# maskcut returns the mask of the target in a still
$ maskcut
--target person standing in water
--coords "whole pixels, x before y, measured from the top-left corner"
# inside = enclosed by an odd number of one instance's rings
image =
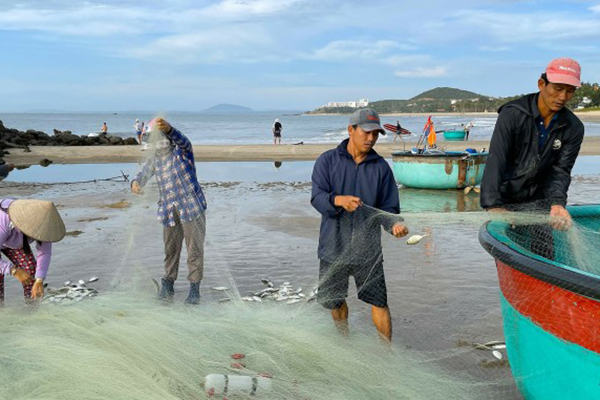
[[[408,230],[399,217],[386,216],[378,210],[393,214],[400,214],[398,189],[391,168],[385,159],[376,153],[373,148],[380,133],[385,134],[378,115],[373,109],[358,109],[351,115],[348,128],[349,137],[336,148],[323,153],[317,160],[313,168],[311,204],[322,216],[321,221],[318,254],[320,260],[318,302],[330,311],[333,319],[341,333],[347,332],[348,307],[346,301],[350,275],[354,276],[360,300],[370,304],[373,322],[382,338],[391,342],[392,334],[392,322],[388,304],[381,243],[381,227],[398,238],[408,234]]]
[[[274,137],[274,144],[278,144],[277,143],[281,144],[281,141],[282,125],[277,117],[274,123],[272,128],[272,132]]]
[[[159,192],[159,198],[157,215],[163,226],[163,231],[165,258],[165,274],[161,281],[159,297],[165,300],[172,301],[174,294],[174,283],[177,278],[183,241],[185,239],[187,250],[188,280],[190,284],[189,294],[185,302],[189,304],[198,304],[200,300],[200,284],[203,277],[204,263],[204,246],[206,227],[205,212],[207,208],[206,200],[197,178],[192,145],[188,138],[162,118],[157,118],[148,124],[151,136],[150,141],[155,149],[154,155],[148,160],[132,182],[131,188],[134,193],[141,194],[143,185],[155,174]]]
[[[44,284],[51,260],[52,244],[63,239],[66,232],[63,221],[54,204],[48,201],[28,199],[2,199],[0,203],[0,246],[1,252],[8,260],[0,259],[0,304],[4,299],[4,279],[6,275],[11,275],[18,279],[23,286],[24,296],[26,301],[43,299],[44,293]],[[37,249],[37,259],[33,254],[31,247],[34,243]]]

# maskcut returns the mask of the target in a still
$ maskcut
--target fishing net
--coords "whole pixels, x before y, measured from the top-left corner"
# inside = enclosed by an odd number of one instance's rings
[[[0,365],[0,398],[13,399],[117,398],[122,399],[203,399],[209,398],[330,399],[521,399],[517,386],[532,371],[517,370],[513,379],[506,356],[512,357],[508,333],[506,350],[501,309],[506,313],[492,257],[479,246],[477,231],[492,215],[480,210],[477,193],[400,189],[402,216],[411,233],[401,240],[387,232],[401,218],[363,205],[353,217],[362,222],[353,232],[352,244],[333,261],[328,271],[319,280],[319,261],[316,256],[320,217],[309,204],[310,182],[277,182],[253,183],[201,181],[208,205],[205,222],[196,219],[189,231],[195,236],[206,231],[203,249],[204,265],[199,306],[186,304],[190,289],[188,266],[190,259],[183,230],[175,238],[181,245],[178,274],[172,299],[158,300],[152,278],[159,282],[165,275],[165,229],[156,216],[161,191],[168,189],[190,207],[202,205],[194,184],[187,184],[189,170],[170,167],[169,180],[162,186],[153,175],[139,195],[131,195],[128,185],[51,189],[40,196],[57,200],[69,231],[76,228],[84,233],[66,238],[55,246],[46,294],[80,279],[99,293],[83,300],[69,299],[44,303],[35,308],[22,306],[18,285],[9,281],[0,334],[4,345]],[[555,262],[593,273],[593,264],[584,255],[592,250],[598,226],[578,219],[567,233],[553,231]],[[350,276],[346,301],[349,311],[347,331],[341,334],[321,302],[340,298],[318,299],[323,279],[350,266],[361,266],[362,280],[358,288]],[[519,227],[548,225],[548,216],[526,210],[494,216],[499,238],[519,251],[540,259]],[[370,306],[359,299],[362,285],[380,282],[376,272],[382,262],[393,329],[392,344],[384,343],[373,326]],[[140,170],[156,156],[156,144],[162,137],[149,135],[147,149],[140,152]],[[384,258],[371,258],[374,235],[380,237]],[[380,296],[383,288],[373,285],[371,293]],[[196,164],[199,179],[203,178],[202,163]],[[91,275],[101,277],[96,283],[86,282]],[[413,235],[423,236],[407,245]],[[578,256],[576,249],[588,249]]]

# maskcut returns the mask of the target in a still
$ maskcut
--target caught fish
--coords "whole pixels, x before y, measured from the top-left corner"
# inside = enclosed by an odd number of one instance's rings
[[[267,278],[263,278],[262,277],[261,282],[271,288],[274,286],[272,282],[268,279]]]
[[[473,188],[472,186],[468,186],[464,189],[464,193],[465,195],[469,193]]]
[[[88,282],[90,283],[95,282],[99,280],[99,278],[95,276],[94,276],[90,278],[89,278]]]
[[[422,239],[430,235],[428,234],[424,234],[426,235],[414,235],[409,238],[406,243],[409,245],[415,245],[419,243]]]
[[[257,302],[262,302],[262,299],[260,297],[256,296],[252,296],[253,300]]]
[[[247,296],[241,298],[242,301],[251,302],[255,301],[253,297]]]
[[[217,286],[219,287],[212,287],[212,290],[221,291],[226,291],[230,289],[227,287],[221,286]]]
[[[219,298],[218,303],[223,303],[231,301],[231,299],[229,298],[222,298],[224,299],[220,299]]]
[[[493,350],[495,351],[492,351],[492,353],[498,360],[502,360],[503,356],[501,352],[497,350]]]
[[[286,302],[288,304],[293,304],[303,301],[300,299],[292,299]]]
[[[160,286],[157,280],[153,278],[151,278],[153,284],[156,290],[156,291],[157,296],[160,290]]]
[[[73,283],[69,280],[68,280],[64,282],[64,286],[69,286]]]
[[[84,286],[85,286],[85,281],[83,280],[79,280],[78,283],[79,285]]]

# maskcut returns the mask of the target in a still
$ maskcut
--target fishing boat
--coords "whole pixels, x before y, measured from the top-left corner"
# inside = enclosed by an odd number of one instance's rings
[[[455,129],[457,130],[445,130],[441,132],[443,132],[444,140],[447,141],[463,141],[465,138],[466,134],[465,130],[459,129]]]
[[[509,223],[494,221],[485,224],[480,230],[479,239],[482,246],[495,258],[500,288],[500,298],[508,357],[514,378],[525,399],[563,400],[600,399],[600,276],[596,274],[600,269],[600,265],[593,271],[583,267],[582,256],[590,261],[594,251],[581,253],[582,249],[576,247],[565,233],[553,230],[554,261],[528,251],[527,238],[511,239]],[[575,225],[587,232],[592,244],[596,249],[600,243],[600,205],[568,206]]]
[[[422,189],[463,189],[470,186],[476,186],[480,184],[489,152],[445,151],[430,149],[424,151],[398,151],[392,153],[394,175],[397,183],[406,187]]]

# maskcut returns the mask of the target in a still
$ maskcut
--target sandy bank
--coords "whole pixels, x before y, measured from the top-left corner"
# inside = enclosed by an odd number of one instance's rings
[[[139,147],[129,146],[39,147],[34,147],[27,153],[20,149],[11,149],[11,154],[6,157],[6,161],[21,165],[34,165],[39,163],[41,159],[47,158],[58,164],[130,163],[142,162],[146,155]],[[279,145],[194,145],[194,152],[197,161],[217,162],[224,161],[313,161],[322,153],[337,146],[337,142],[329,144]],[[479,149],[489,147],[489,141],[472,141],[468,142],[442,142],[441,146],[446,146],[448,150],[463,150],[467,147]],[[584,145],[581,151],[580,155],[600,155],[600,137],[589,137],[584,140]],[[404,149],[402,144],[380,143],[375,146],[378,153],[385,157],[390,157],[392,152]],[[406,143],[407,150],[412,147],[414,143]]]

